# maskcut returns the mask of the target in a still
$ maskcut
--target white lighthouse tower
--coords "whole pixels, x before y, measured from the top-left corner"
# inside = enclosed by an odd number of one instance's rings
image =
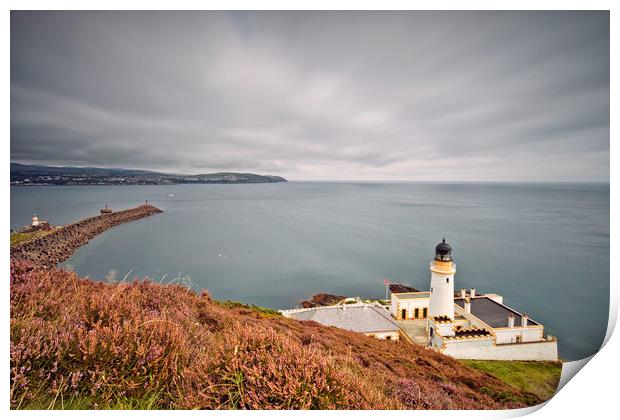
[[[450,245],[446,243],[445,238],[435,247],[435,259],[430,263],[431,279],[430,297],[429,308],[429,318],[434,317],[447,317],[451,320],[454,320],[454,275],[457,270],[452,258],[452,249]]]

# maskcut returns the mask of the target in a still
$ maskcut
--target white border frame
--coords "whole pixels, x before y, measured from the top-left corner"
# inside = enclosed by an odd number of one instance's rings
[[[615,411],[616,385],[620,370],[616,354],[620,354],[620,346],[617,336],[612,336],[618,313],[618,269],[612,264],[610,268],[610,311],[608,328],[603,349],[590,359],[566,364],[562,381],[565,386],[547,404],[522,410],[465,412],[461,411],[389,412],[257,412],[211,412],[204,414],[184,411],[124,412],[91,411],[87,412],[59,412],[9,411],[9,329],[6,321],[9,317],[9,284],[7,275],[0,297],[1,316],[4,321],[0,329],[3,357],[0,366],[0,377],[6,381],[0,392],[0,409],[12,418],[69,417],[75,418],[109,416],[124,418],[147,418],[175,416],[189,418],[205,415],[212,417],[271,417],[314,416],[325,417],[335,415],[347,417],[366,418],[373,416],[443,418],[473,419],[514,417],[532,413],[532,418],[591,417],[607,418],[608,414]],[[386,0],[380,1],[358,0],[354,2],[318,0],[298,0],[293,3],[282,0],[267,0],[259,1],[243,0],[218,1],[178,0],[172,1],[152,0],[147,2],[111,0],[92,0],[88,2],[73,0],[59,0],[52,2],[43,0],[21,1],[10,0],[3,3],[5,11],[1,18],[3,57],[10,58],[10,10],[35,10],[39,9],[82,10],[151,10],[203,9],[222,10],[308,10],[312,9],[327,10],[587,10],[610,10],[611,30],[611,53],[610,154],[610,214],[618,214],[618,197],[614,181],[618,181],[618,172],[613,164],[618,162],[618,148],[611,142],[611,138],[618,138],[618,130],[613,117],[617,115],[617,101],[618,49],[619,2],[611,0],[529,0],[513,1],[471,0],[467,2],[457,0],[431,1],[408,0]],[[10,196],[9,175],[10,145],[10,66],[7,62],[1,69],[4,81],[2,85],[4,134],[1,145],[3,156],[0,184],[6,198]],[[618,256],[614,240],[617,236],[617,222],[612,218],[610,222],[611,262]],[[4,272],[8,274],[9,243],[5,240],[2,244],[2,265]],[[6,231],[9,227],[10,205],[0,207]],[[588,367],[571,380],[571,371],[576,372],[589,360]]]

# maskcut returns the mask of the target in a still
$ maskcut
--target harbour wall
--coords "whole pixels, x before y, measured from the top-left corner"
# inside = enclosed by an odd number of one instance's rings
[[[61,227],[46,235],[11,247],[11,258],[27,261],[38,267],[51,268],[68,259],[78,247],[82,246],[90,240],[106,230],[118,225],[150,216],[163,211],[151,205],[145,204],[136,207],[89,218]]]

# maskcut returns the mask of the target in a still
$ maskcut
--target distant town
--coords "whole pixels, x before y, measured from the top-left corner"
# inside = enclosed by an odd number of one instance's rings
[[[11,185],[23,185],[27,186],[44,185],[160,185],[183,184],[229,184],[252,183],[271,183],[288,182],[285,178],[277,176],[248,173],[218,172],[220,173],[190,175],[170,174],[142,170],[88,167],[61,167],[34,165],[26,165],[18,163],[11,163]]]

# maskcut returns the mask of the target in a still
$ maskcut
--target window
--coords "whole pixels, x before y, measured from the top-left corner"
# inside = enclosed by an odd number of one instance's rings
[[[401,312],[401,319],[406,319],[406,309],[402,309]]]
[[[446,284],[449,284],[449,280],[451,279],[447,278],[446,279]]]
[[[516,338],[516,343],[521,343],[522,341],[522,335],[517,335]]]
[[[424,307],[423,309],[422,316],[423,318],[427,318],[427,316],[428,308]]]
[[[419,318],[419,308],[415,308],[414,311],[414,318],[417,318],[415,319]]]
[[[430,292],[432,293],[433,292],[433,288],[431,286]]]
[[[389,335],[384,338],[387,340],[391,340],[391,336]]]

